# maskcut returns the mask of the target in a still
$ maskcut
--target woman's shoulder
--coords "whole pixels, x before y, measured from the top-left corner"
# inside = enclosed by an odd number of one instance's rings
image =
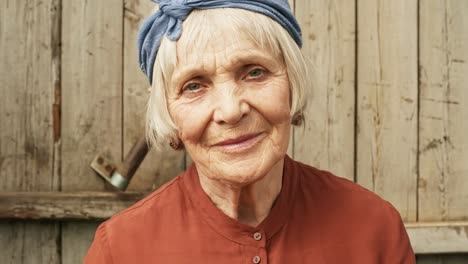
[[[390,216],[395,220],[399,221],[401,218],[398,212],[391,203],[387,201],[375,193],[356,183],[348,179],[334,175],[332,172],[316,168],[312,166],[297,162],[301,177],[300,178],[302,191],[310,200],[319,201],[316,205],[331,212],[338,212],[342,215],[349,213],[350,218],[354,217],[362,222],[362,218],[386,219]]]
[[[318,231],[329,245],[344,243],[344,240],[352,242],[352,247],[365,249],[370,246],[383,252],[406,252],[409,257],[412,252],[402,219],[398,211],[392,204],[371,191],[347,179],[336,176],[333,173],[297,162],[300,174],[300,193],[298,201],[303,204],[301,208],[307,208],[305,213],[301,213],[301,217],[306,216],[308,222],[312,222],[319,227]]]
[[[386,202],[373,192],[362,186],[350,180],[350,179],[338,176],[331,172],[326,170],[319,169],[315,167],[296,161],[297,166],[301,176],[301,185],[307,188],[311,188],[323,194],[344,195],[351,195],[356,196],[363,199],[367,199],[374,200],[377,202]]]
[[[94,240],[90,250],[87,256],[88,263],[110,263],[112,259],[118,259],[123,263],[133,263],[137,251],[140,255],[151,251],[150,247],[154,247],[155,240],[159,243],[172,234],[177,226],[184,226],[175,220],[184,210],[186,205],[182,183],[181,183],[185,174],[181,174],[144,198],[132,206],[116,214],[106,221],[100,224],[96,231]],[[159,237],[154,235],[159,233]]]
[[[151,222],[156,223],[164,217],[174,211],[176,205],[182,205],[184,200],[182,186],[181,182],[184,174],[181,174],[176,177],[148,195],[144,198],[126,209],[114,215],[109,219],[103,223],[108,229],[118,229],[122,226],[126,226],[128,230],[128,223],[132,221],[132,226],[141,227],[138,223]]]

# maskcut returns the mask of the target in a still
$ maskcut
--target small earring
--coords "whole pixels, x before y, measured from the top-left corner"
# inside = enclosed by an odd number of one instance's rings
[[[291,122],[292,125],[299,126],[303,124],[304,120],[304,114],[303,116],[302,112],[296,112],[293,116]]]
[[[171,139],[169,143],[170,147],[174,149],[175,150],[179,150],[183,148],[183,143],[179,142],[181,141],[179,139],[176,143],[175,141]]]

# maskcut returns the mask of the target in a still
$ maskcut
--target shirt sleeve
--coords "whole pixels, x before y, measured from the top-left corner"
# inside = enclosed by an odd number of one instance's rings
[[[86,256],[84,260],[84,264],[109,264],[113,263],[106,231],[106,223],[102,223],[96,231],[93,243],[89,249]]]
[[[388,202],[389,209],[390,207],[391,225],[387,230],[387,234],[385,234],[388,239],[386,239],[387,243],[382,263],[388,263],[415,264],[416,260],[411,244],[401,217],[396,209]]]

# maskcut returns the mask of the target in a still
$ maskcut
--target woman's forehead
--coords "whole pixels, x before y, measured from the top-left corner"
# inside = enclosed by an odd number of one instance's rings
[[[273,55],[274,54],[266,49],[259,47],[257,43],[241,33],[233,34],[230,32],[226,32],[205,42],[192,42],[180,41],[177,45],[177,61],[173,77],[173,81],[195,72],[214,72],[220,68],[228,70],[234,67],[249,64],[261,64],[265,66],[273,67],[273,64],[278,64],[281,60]]]
[[[235,34],[225,31],[213,36],[209,38],[203,38],[190,41],[186,41],[182,38],[177,44],[177,60],[178,64],[192,63],[195,62],[200,61],[200,59],[209,57],[211,59],[225,57],[229,60],[229,57],[243,53],[254,52],[259,53],[263,51],[255,42],[245,36],[242,36],[242,33]]]

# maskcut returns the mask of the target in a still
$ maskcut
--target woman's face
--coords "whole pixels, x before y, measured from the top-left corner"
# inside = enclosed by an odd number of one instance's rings
[[[168,94],[169,111],[178,129],[178,134],[196,165],[200,175],[239,186],[243,186],[259,180],[269,172],[275,164],[283,158],[288,146],[290,131],[290,97],[288,77],[282,60],[271,54],[266,50],[259,49],[256,45],[239,34],[223,33],[202,47],[184,40],[182,36],[177,45],[178,55],[178,62],[171,81],[172,87]]]

